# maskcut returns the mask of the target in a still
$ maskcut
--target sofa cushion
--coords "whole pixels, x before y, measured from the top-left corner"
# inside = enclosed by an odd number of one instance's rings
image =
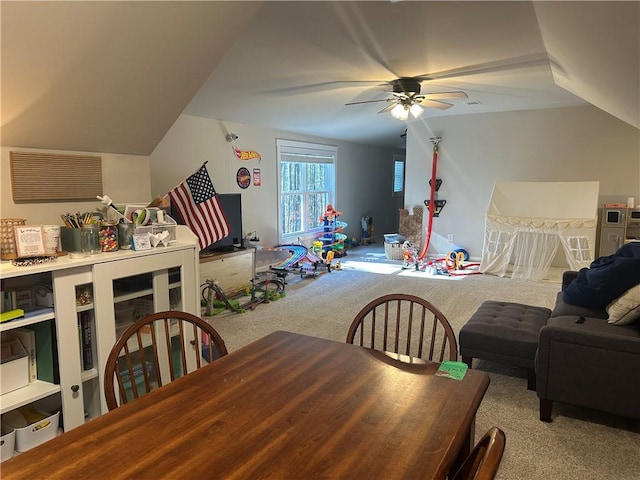
[[[612,255],[596,259],[588,268],[584,268],[579,271],[577,276],[563,291],[563,301],[568,304],[590,308],[604,308],[611,302],[622,295],[625,291],[640,283],[640,242],[631,242],[622,246]]]
[[[557,296],[555,305],[550,317],[567,316],[588,317],[604,319],[608,319],[608,313],[604,308],[596,309],[567,304],[563,300],[563,295],[560,291]]]
[[[628,290],[620,297],[607,306],[607,311],[609,315],[608,319],[608,323],[618,325],[626,325],[640,319],[640,283],[634,287]]]
[[[586,317],[584,323],[575,323],[576,318],[572,316],[567,317],[553,317],[548,320],[546,326],[551,327],[559,327],[566,331],[567,335],[567,341],[571,340],[576,343],[584,343],[585,339],[596,344],[601,348],[617,349],[621,344],[631,345],[631,350],[640,354],[640,323],[637,322],[632,324],[615,327],[609,324],[606,319],[599,319],[591,317]]]

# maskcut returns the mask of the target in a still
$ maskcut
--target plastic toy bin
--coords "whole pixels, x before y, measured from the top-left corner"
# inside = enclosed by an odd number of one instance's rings
[[[14,427],[6,427],[2,426],[2,435],[0,438],[0,462],[10,459],[14,455],[15,443],[15,439],[16,433]],[[7,432],[5,435],[5,428]]]
[[[46,412],[40,411],[38,412],[48,416],[42,420],[37,421],[23,428],[15,428],[16,437],[15,440],[15,450],[19,452],[24,452],[56,437],[58,430],[60,412],[50,414]]]

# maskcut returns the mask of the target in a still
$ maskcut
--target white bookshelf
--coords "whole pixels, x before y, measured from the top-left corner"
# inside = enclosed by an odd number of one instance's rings
[[[53,381],[37,380],[19,389],[0,395],[0,412],[4,413],[45,398],[48,404],[57,404],[61,410],[64,430],[67,431],[107,411],[103,388],[103,373],[107,357],[116,339],[116,304],[140,297],[152,298],[153,311],[169,310],[172,306],[169,301],[170,292],[180,299],[177,309],[200,315],[198,280],[199,263],[197,239],[186,227],[178,226],[176,241],[166,246],[144,251],[123,250],[103,253],[80,259],[71,259],[64,255],[49,263],[30,267],[17,267],[4,260],[0,265],[0,277],[5,288],[35,286],[45,284],[53,290],[54,306],[52,311],[26,318],[17,319],[0,324],[0,331],[5,332],[21,327],[32,327],[49,322],[56,341],[52,343]],[[78,330],[80,314],[90,317],[93,367],[84,370],[81,340]],[[79,306],[75,301],[81,288],[91,292],[91,300]],[[115,290],[119,280],[132,280],[131,288],[124,292]],[[135,282],[139,278],[149,279],[150,284],[137,287]]]

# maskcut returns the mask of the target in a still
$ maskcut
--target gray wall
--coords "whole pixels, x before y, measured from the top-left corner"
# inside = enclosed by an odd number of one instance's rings
[[[481,257],[484,234],[484,216],[495,181],[600,181],[600,203],[625,200],[632,195],[640,203],[640,131],[600,110],[591,106],[475,115],[439,117],[410,123],[407,141],[407,188],[405,200],[408,206],[419,205],[429,197],[428,182],[431,177],[432,151],[431,137],[442,137],[438,162],[438,178],[444,180],[439,192],[439,198],[446,199],[447,203],[440,216],[434,219],[430,252],[447,253],[447,234],[453,234],[453,243],[466,249],[473,258]]]
[[[216,121],[182,114],[151,155],[151,190],[153,195],[163,195],[196,170],[205,161],[214,186],[219,193],[241,193],[243,197],[243,232],[257,231],[262,246],[269,247],[278,244],[277,228],[278,204],[276,142],[277,138],[335,145],[339,148],[336,171],[336,201],[334,207],[343,213],[339,220],[349,223],[345,233],[350,237],[361,238],[361,216],[372,216],[377,234],[396,232],[398,227],[398,208],[402,208],[402,198],[392,197],[393,155],[398,150],[378,148],[232,123]],[[260,169],[262,179],[261,186],[251,186],[244,190],[238,187],[234,176],[240,167]],[[233,155],[232,144],[225,140],[226,132],[234,132],[239,138],[233,143],[238,149],[258,151],[262,160],[240,161]]]

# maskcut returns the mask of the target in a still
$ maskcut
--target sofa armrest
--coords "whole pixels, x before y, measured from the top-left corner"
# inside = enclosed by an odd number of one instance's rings
[[[553,317],[540,331],[538,349],[536,357],[537,393],[541,399],[563,402],[610,412],[616,414],[640,418],[640,329],[637,325],[628,325],[626,330],[620,326],[608,325],[606,320],[587,317],[583,323],[575,323],[576,317]]]
[[[603,349],[610,351],[623,352],[640,357],[640,331],[636,325],[619,326],[608,324],[603,318],[585,317],[584,323],[575,323],[578,317],[572,316],[550,318],[546,326],[541,328],[539,339],[539,348],[552,341],[578,345],[588,348]]]

